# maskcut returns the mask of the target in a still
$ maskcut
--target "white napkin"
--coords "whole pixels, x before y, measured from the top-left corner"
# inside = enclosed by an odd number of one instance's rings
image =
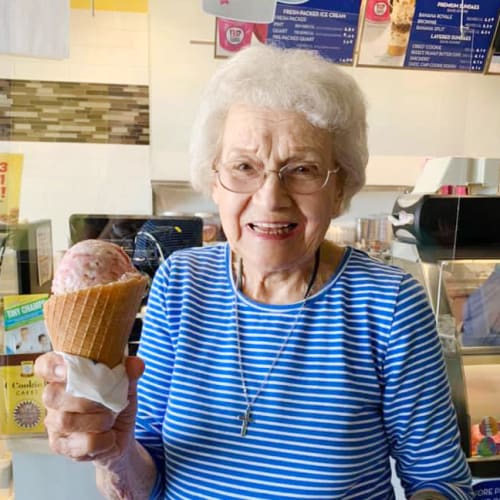
[[[117,413],[121,412],[128,404],[128,388],[129,382],[124,365],[120,364],[111,369],[106,365],[101,363],[97,363],[89,359],[64,353],[60,353],[66,362],[67,374],[67,378],[66,391],[73,396],[85,398],[101,404]]]

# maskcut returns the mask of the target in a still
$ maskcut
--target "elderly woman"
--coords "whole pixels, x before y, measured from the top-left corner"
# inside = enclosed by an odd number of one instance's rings
[[[365,108],[361,92],[351,77],[313,53],[261,46],[245,50],[221,66],[209,84],[194,129],[191,151],[193,185],[211,195],[217,205],[228,243],[173,253],[156,273],[145,317],[139,357],[126,360],[130,380],[129,407],[116,417],[90,401],[77,400],[64,393],[64,366],[57,354],[46,355],[38,364],[38,372],[50,382],[46,390],[47,426],[53,450],[79,460],[95,460],[99,488],[108,498],[229,499],[394,499],[389,458],[395,459],[397,472],[408,496],[414,499],[472,498],[469,472],[459,445],[459,438],[434,319],[422,289],[410,275],[376,261],[358,250],[336,246],[323,239],[331,220],[346,210],[353,195],[364,185],[367,156]]]

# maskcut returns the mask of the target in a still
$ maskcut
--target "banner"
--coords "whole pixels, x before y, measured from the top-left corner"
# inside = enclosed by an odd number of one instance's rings
[[[0,153],[0,224],[17,224],[19,219],[20,193],[22,172],[23,160],[23,155],[19,154],[14,154]]]

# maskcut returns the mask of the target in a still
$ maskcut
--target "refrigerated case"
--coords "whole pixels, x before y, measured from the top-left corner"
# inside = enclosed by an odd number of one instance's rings
[[[440,298],[437,315],[440,332],[456,343],[456,360],[450,374],[450,381],[457,406],[464,446],[473,475],[479,477],[489,477],[500,476],[500,260],[480,259],[469,260],[441,261],[439,264],[437,297]]]
[[[393,262],[413,274],[424,286],[433,309],[442,346],[461,435],[461,442],[474,478],[500,478],[500,220],[500,196],[447,196],[410,194],[400,198],[394,208],[394,227]],[[485,220],[496,223],[484,224]]]

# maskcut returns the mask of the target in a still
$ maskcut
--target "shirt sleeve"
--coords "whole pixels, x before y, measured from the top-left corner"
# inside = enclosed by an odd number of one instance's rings
[[[396,462],[396,470],[407,497],[420,490],[436,490],[451,499],[473,499],[470,472],[461,448],[456,416],[451,400],[450,391],[442,352],[433,314],[424,291],[418,282],[410,276],[406,276],[402,281],[395,307],[391,332],[383,367],[383,408],[386,431],[391,447],[391,453]]]
[[[174,355],[169,329],[166,295],[168,283],[168,263],[165,263],[156,273],[149,295],[143,325],[138,355],[145,363],[145,370],[138,383],[138,407],[135,434],[136,438],[152,456],[158,470],[157,479],[150,498],[163,498],[164,490],[165,460],[162,433],[162,428],[168,399]]]

